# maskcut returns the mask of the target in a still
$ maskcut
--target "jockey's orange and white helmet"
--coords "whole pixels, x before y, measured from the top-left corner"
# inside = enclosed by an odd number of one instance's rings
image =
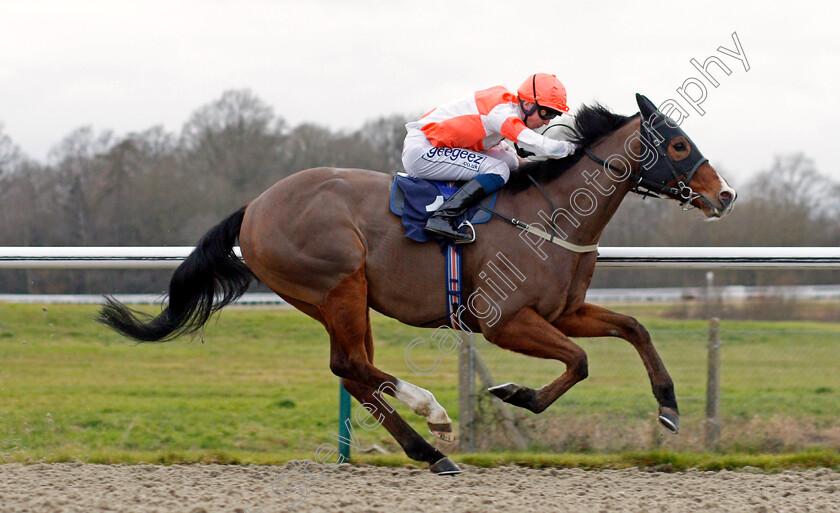
[[[559,113],[569,114],[569,108],[567,105],[567,95],[565,87],[554,74],[537,73],[528,77],[522,84],[517,91],[518,97],[520,101],[526,101],[555,110]]]

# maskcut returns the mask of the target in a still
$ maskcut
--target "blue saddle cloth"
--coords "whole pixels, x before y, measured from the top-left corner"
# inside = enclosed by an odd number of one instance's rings
[[[413,240],[423,242],[437,238],[424,231],[424,227],[428,219],[435,210],[441,206],[443,202],[454,194],[464,182],[452,182],[432,181],[414,178],[399,174],[395,176],[391,193],[390,208],[393,213],[401,217],[406,231],[405,236]],[[491,209],[494,207],[497,193],[493,193],[479,203],[479,205],[468,210],[466,217],[474,224],[487,223],[493,215],[476,207],[481,206]]]

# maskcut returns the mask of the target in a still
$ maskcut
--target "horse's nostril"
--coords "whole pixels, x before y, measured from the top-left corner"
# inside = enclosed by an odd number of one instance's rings
[[[733,201],[734,197],[732,193],[728,191],[723,191],[719,193],[719,198],[722,204],[725,206],[729,204]]]

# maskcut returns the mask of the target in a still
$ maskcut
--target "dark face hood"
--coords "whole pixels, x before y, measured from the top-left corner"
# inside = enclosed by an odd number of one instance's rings
[[[653,162],[645,162],[639,169],[641,177],[640,186],[645,187],[655,192],[670,192],[664,187],[666,183],[676,180],[680,190],[689,183],[697,169],[704,163],[708,161],[702,154],[694,143],[672,119],[666,116],[645,96],[637,93],[636,97],[642,119],[641,128],[641,134],[644,141],[650,148],[654,148],[657,153],[657,159]],[[673,139],[680,136],[684,137],[690,146],[691,150],[689,156],[679,161],[672,160],[668,154],[668,146]]]

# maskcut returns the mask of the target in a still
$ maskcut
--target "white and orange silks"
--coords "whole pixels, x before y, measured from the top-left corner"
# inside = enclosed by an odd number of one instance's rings
[[[424,115],[421,119],[407,124],[407,131],[402,158],[406,172],[411,176],[435,180],[468,180],[480,174],[497,174],[507,183],[511,171],[518,168],[519,162],[515,151],[503,140],[507,139],[538,156],[565,157],[575,149],[571,143],[550,139],[531,130],[524,124],[516,93],[503,86],[497,86],[474,93],[473,97],[441,106]]]

